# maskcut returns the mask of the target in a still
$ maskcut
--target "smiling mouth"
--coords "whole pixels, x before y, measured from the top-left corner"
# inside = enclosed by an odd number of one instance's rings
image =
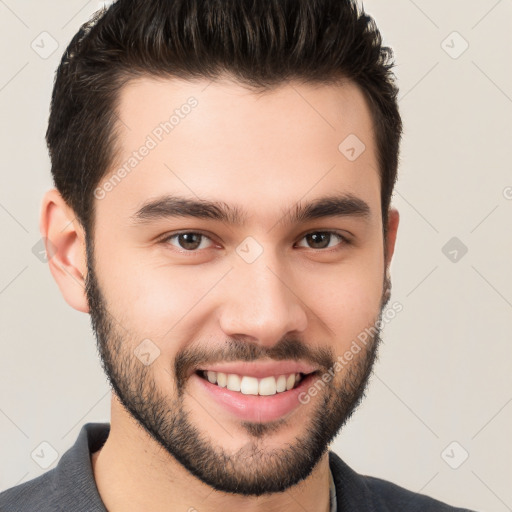
[[[290,373],[260,378],[249,376],[230,373],[202,370],[197,370],[195,373],[201,378],[213,384],[226,389],[248,395],[268,396],[286,392],[297,387],[304,378],[319,372],[313,372],[308,374],[302,373]]]

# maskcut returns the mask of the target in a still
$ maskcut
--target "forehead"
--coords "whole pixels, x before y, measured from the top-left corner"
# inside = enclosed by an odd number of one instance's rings
[[[259,95],[229,80],[219,81],[144,78],[129,81],[120,92],[118,107],[118,140],[119,152],[115,163],[99,185],[112,182],[98,209],[110,207],[128,218],[147,200],[168,193],[241,205],[253,205],[261,218],[282,212],[283,206],[330,193],[348,193],[362,198],[369,203],[379,202],[380,190],[373,124],[368,104],[361,90],[350,81],[340,85],[308,85],[290,82]]]

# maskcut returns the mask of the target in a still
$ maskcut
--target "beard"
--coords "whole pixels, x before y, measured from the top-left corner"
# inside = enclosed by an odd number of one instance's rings
[[[135,336],[118,328],[117,323],[108,311],[106,300],[100,289],[94,269],[93,243],[86,234],[87,269],[86,292],[90,310],[92,328],[96,338],[102,366],[113,390],[123,406],[143,429],[174,459],[199,480],[218,491],[247,496],[254,496],[282,492],[308,477],[327,450],[331,442],[351,416],[363,398],[380,343],[380,320],[373,324],[369,338],[365,345],[342,370],[342,378],[333,378],[310,404],[310,412],[307,418],[299,417],[297,410],[292,419],[281,419],[270,422],[240,422],[250,440],[233,454],[212,443],[205,430],[201,430],[192,421],[184,403],[187,395],[187,375],[200,364],[221,361],[256,361],[268,358],[276,360],[303,360],[318,365],[321,375],[335,365],[336,357],[332,348],[314,348],[297,337],[286,337],[270,348],[239,339],[228,339],[219,350],[205,349],[190,345],[177,354],[174,361],[174,372],[175,394],[164,393],[157,385],[152,366],[144,366],[132,352],[136,345]],[[264,438],[288,423],[301,423],[301,432],[279,449],[265,449]],[[386,274],[378,321],[389,299],[390,281]]]

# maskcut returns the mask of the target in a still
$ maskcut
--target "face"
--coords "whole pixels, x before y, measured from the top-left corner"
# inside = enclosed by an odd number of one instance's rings
[[[130,82],[121,92],[118,160],[96,189],[94,235],[87,240],[87,297],[104,369],[118,398],[135,420],[174,458],[196,477],[219,491],[255,496],[282,491],[307,477],[361,399],[379,344],[379,330],[341,370],[335,364],[362,331],[378,322],[387,300],[379,181],[371,116],[362,94],[355,85],[329,86],[286,85],[260,96],[232,83],[146,79]],[[209,382],[201,371],[224,366],[225,374],[238,374],[250,389],[259,375],[259,395],[229,389],[237,378]],[[269,375],[283,375],[291,389],[277,392]],[[255,363],[275,363],[277,367],[257,375]],[[290,376],[300,364],[301,374],[294,385]],[[339,146],[352,133],[352,144]],[[318,385],[330,369],[332,378]]]

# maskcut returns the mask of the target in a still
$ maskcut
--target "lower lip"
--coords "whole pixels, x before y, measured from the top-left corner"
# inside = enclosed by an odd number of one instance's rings
[[[305,391],[317,377],[316,372],[303,377],[298,386],[290,390],[267,396],[255,395],[246,395],[240,392],[235,392],[211,383],[207,380],[198,376],[197,374],[193,374],[191,378],[195,380],[211,397],[227,411],[242,420],[256,422],[267,422],[277,420],[290,413],[296,409],[299,405],[304,405],[299,400],[299,395]]]

